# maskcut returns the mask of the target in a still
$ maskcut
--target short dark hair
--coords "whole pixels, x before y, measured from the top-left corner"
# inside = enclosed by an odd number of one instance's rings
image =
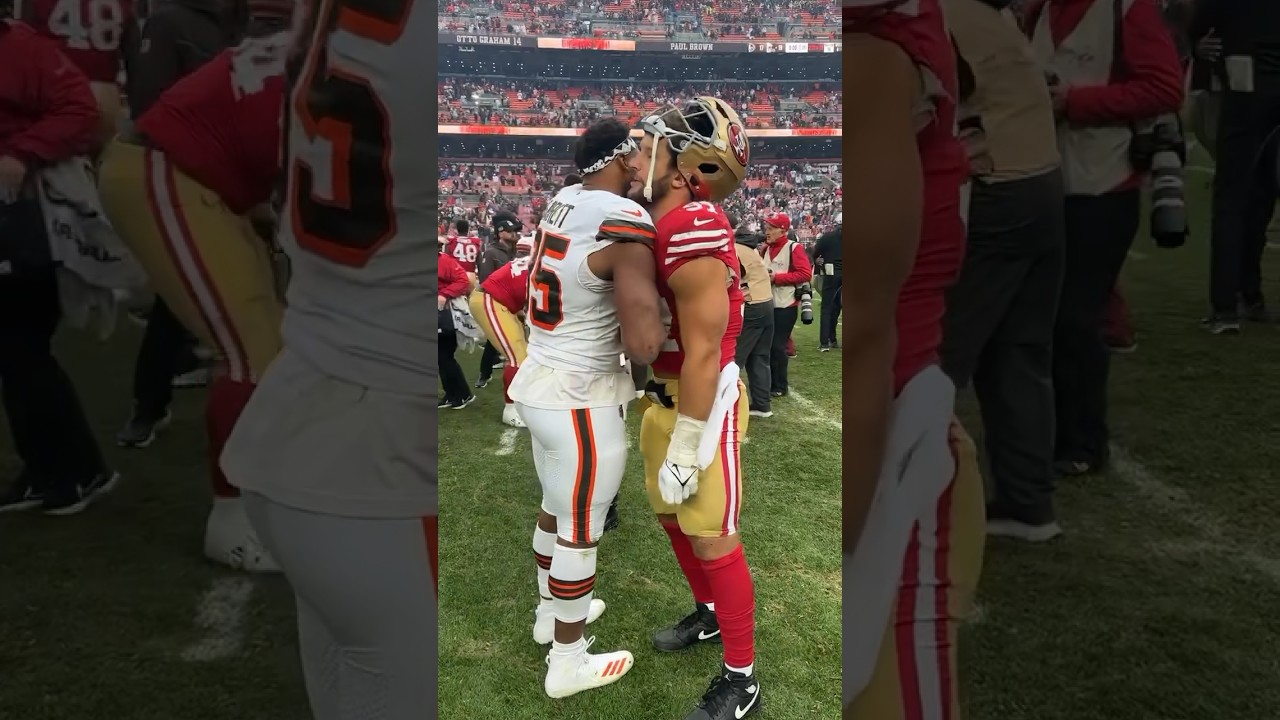
[[[460,219],[455,222],[455,227],[459,235],[469,235],[470,226],[469,222],[465,219]]]
[[[563,188],[582,183],[582,178],[580,174],[572,173],[567,175],[564,179]]]
[[[629,137],[631,128],[617,118],[609,117],[597,121],[590,126],[579,139],[575,148],[575,164],[579,170],[589,167],[612,153],[615,148]]]
[[[739,221],[738,217],[734,214],[726,214],[726,218],[731,228],[736,230],[739,225]]]

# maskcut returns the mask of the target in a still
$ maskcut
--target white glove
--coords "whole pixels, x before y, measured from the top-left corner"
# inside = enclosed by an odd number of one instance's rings
[[[663,501],[669,504],[681,504],[696,493],[698,488],[698,476],[703,469],[698,466],[696,458],[698,445],[706,422],[696,420],[680,414],[675,423],[667,455],[658,474],[659,489]]]
[[[663,499],[667,504],[680,504],[697,492],[699,470],[694,466],[679,465],[667,458],[659,471],[658,479],[660,492]]]

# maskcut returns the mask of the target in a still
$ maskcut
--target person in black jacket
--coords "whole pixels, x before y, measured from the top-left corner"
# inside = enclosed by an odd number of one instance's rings
[[[812,252],[815,276],[821,276],[820,353],[840,348],[837,330],[842,304],[842,252],[843,246],[842,225],[837,227],[821,236],[815,244]]]
[[[1198,48],[1211,67],[1206,72],[1218,77],[1224,86],[1217,129],[1211,237],[1211,313],[1203,324],[1214,334],[1238,334],[1241,316],[1261,323],[1271,320],[1261,289],[1261,257],[1266,245],[1266,229],[1274,211],[1277,188],[1276,130],[1280,127],[1280,2],[1238,2],[1231,0],[1197,0],[1189,25],[1189,45]]]
[[[220,0],[160,0],[151,7],[136,49],[126,60],[126,84],[130,118],[139,118],[171,86],[238,41],[246,20],[243,3],[228,4]],[[148,446],[171,417],[169,410],[175,379],[199,368],[199,362],[193,351],[196,341],[161,299],[156,298],[147,317],[147,327],[136,359],[134,378],[134,409],[129,420],[117,436],[118,446],[139,448]],[[132,128],[126,125],[120,135],[133,135]]]

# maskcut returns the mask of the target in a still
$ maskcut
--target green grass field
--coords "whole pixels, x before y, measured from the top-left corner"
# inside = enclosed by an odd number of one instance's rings
[[[995,541],[988,546],[978,619],[965,630],[963,675],[969,720],[1280,720],[1280,623],[1274,614],[1280,586],[1278,536],[1280,399],[1272,387],[1280,369],[1280,328],[1249,326],[1240,338],[1207,337],[1195,324],[1205,309],[1207,197],[1201,176],[1192,176],[1197,235],[1186,249],[1162,252],[1140,237],[1124,276],[1139,332],[1139,351],[1114,361],[1113,418],[1117,463],[1110,476],[1062,484],[1059,500],[1066,537],[1042,548]],[[0,720],[308,720],[296,664],[289,592],[280,578],[245,579],[205,563],[199,553],[207,500],[200,391],[180,392],[174,427],[147,451],[108,451],[126,479],[114,494],[78,518],[0,517]],[[446,416],[442,429],[441,717],[451,720],[587,720],[675,718],[699,695],[717,660],[711,648],[674,658],[649,650],[648,633],[686,611],[684,584],[642,498],[637,458],[624,490],[622,528],[603,544],[599,589],[611,608],[591,629],[602,647],[627,647],[637,654],[637,667],[618,685],[553,704],[541,694],[542,653],[527,637],[535,591],[529,543],[538,494],[524,436],[504,447],[496,385],[473,408]],[[836,356],[814,353],[812,331],[802,329],[795,387],[809,403],[779,402],[775,419],[753,422],[745,452],[747,490],[744,532],[760,595],[759,670],[767,692],[764,718],[837,718],[840,574],[836,552],[839,502],[834,480],[837,404]],[[126,415],[136,330],[128,326],[107,345],[64,333],[59,346],[102,438],[109,441]],[[16,469],[0,444],[0,476]],[[472,380],[479,356],[465,358]]]
[[[481,400],[465,410],[444,413],[441,422],[441,650],[441,717],[492,720],[549,718],[655,720],[684,717],[717,669],[719,645],[672,656],[652,649],[650,633],[688,614],[693,604],[667,540],[648,507],[638,446],[639,415],[628,417],[634,442],[620,499],[621,528],[602,539],[596,592],[610,607],[589,629],[600,649],[630,649],[637,665],[616,685],[553,702],[542,691],[545,649],[533,644],[528,631],[537,597],[531,538],[540,495],[526,431],[507,430],[500,422],[502,392],[497,381],[480,393]],[[816,323],[797,332],[800,355],[792,364],[792,388],[800,395],[774,402],[775,417],[751,419],[743,452],[744,502],[742,534],[756,583],[758,616],[757,666],[769,718],[834,718],[839,711],[841,612],[839,448],[839,354],[818,354]],[[462,361],[474,381],[479,355]]]

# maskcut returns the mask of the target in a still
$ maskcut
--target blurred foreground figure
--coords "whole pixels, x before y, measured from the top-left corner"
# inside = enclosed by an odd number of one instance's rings
[[[317,0],[303,4],[286,97],[286,188],[279,241],[293,268],[282,329],[284,350],[262,377],[221,458],[229,481],[243,490],[250,521],[295,590],[302,664],[313,715],[322,720],[421,720],[435,716],[437,639],[437,498],[435,333],[428,299],[436,294],[435,201],[437,170],[427,163],[434,104],[419,91],[420,68],[432,48],[434,5],[412,0],[393,0],[371,8],[355,0]]]
[[[845,182],[850,275],[843,288],[845,421],[853,423],[844,475],[845,586],[859,588],[844,608],[843,663],[845,718],[888,720],[959,716],[956,636],[960,622],[970,611],[980,569],[983,540],[983,495],[973,444],[952,415],[955,387],[937,365],[946,293],[963,260],[966,156],[954,133],[958,92],[954,50],[936,0],[844,0],[844,86],[856,99],[845,105]]]

